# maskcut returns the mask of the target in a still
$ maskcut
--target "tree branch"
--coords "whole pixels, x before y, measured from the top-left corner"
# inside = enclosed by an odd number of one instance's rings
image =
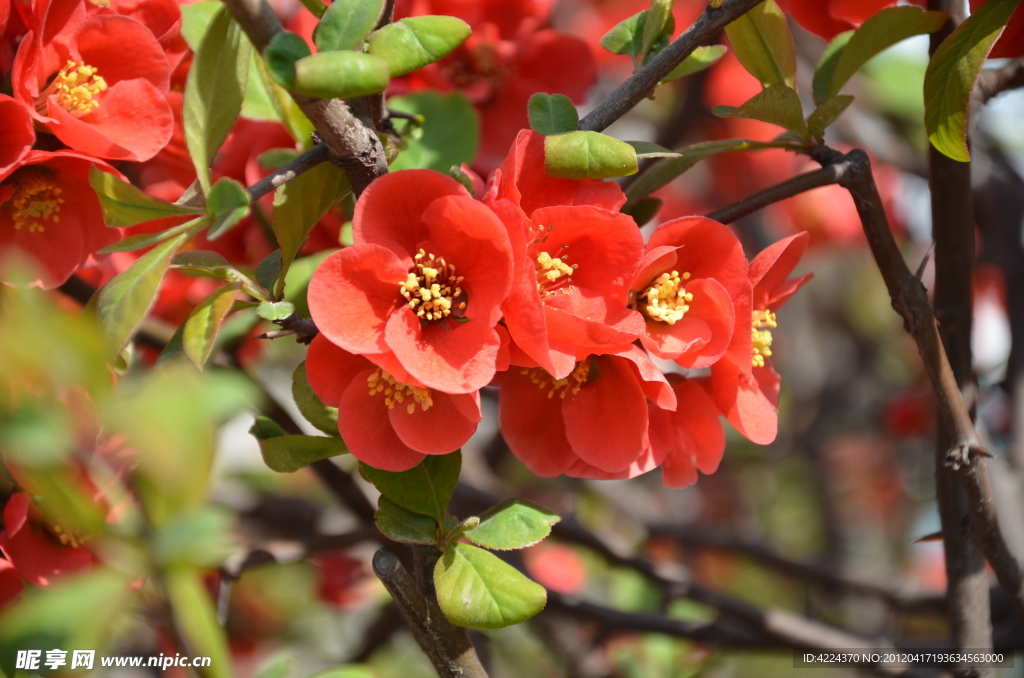
[[[325,144],[320,143],[251,186],[247,190],[252,201],[257,200],[266,194],[312,168],[330,159],[330,152]]]
[[[340,99],[313,99],[291,92],[292,97],[313,124],[319,137],[330,151],[330,160],[347,172],[353,192],[358,196],[374,179],[387,173],[386,156],[372,120],[366,115],[359,115]],[[225,4],[260,54],[276,34],[284,30],[269,4],[263,0],[226,0]]]
[[[806,173],[747,197],[733,204],[707,214],[707,217],[724,224],[729,224],[769,205],[824,186],[839,183],[846,168],[841,165],[831,165]]]
[[[602,131],[631,109],[651,92],[663,78],[697,48],[715,39],[724,27],[759,4],[763,0],[728,0],[719,8],[708,6],[699,18],[675,40],[611,93],[608,97],[582,119],[580,123],[580,130]]]
[[[412,577],[393,554],[385,550],[378,550],[373,558],[373,570],[390,594],[406,621],[417,643],[430,660],[441,678],[488,678],[486,673],[464,629],[452,625],[436,605],[423,596]]]
[[[991,99],[1008,90],[1024,87],[1024,58],[1018,58],[999,68],[995,69],[983,70],[979,76],[973,95],[975,100],[979,105],[983,105]]]

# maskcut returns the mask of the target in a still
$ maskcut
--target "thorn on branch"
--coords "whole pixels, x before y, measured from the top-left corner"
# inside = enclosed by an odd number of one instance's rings
[[[935,242],[933,240],[921,261],[915,273],[915,278],[921,282],[923,274],[928,263],[935,248]]]

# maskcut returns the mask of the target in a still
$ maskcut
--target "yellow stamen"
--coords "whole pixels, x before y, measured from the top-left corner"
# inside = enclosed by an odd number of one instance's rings
[[[396,405],[405,403],[407,398],[411,401],[405,405],[408,414],[413,414],[418,403],[423,411],[427,411],[433,404],[430,388],[412,386],[399,382],[388,372],[378,367],[367,379],[370,396],[380,393],[384,393],[384,401],[388,409],[393,409]]]
[[[693,300],[693,293],[688,293],[683,285],[683,281],[690,279],[690,273],[685,272],[680,276],[679,271],[673,271],[661,274],[640,297],[644,304],[640,310],[650,319],[672,325],[682,319],[690,308],[687,303]]]
[[[557,293],[569,293],[573,289],[571,285],[567,288],[561,287],[562,283],[571,283],[571,277],[577,265],[569,265],[565,263],[565,254],[561,257],[552,257],[547,251],[543,251],[537,256],[535,265],[537,280],[537,287],[542,296],[547,296]]]
[[[73,548],[77,548],[89,539],[82,535],[76,535],[72,530],[64,528],[59,524],[54,524],[51,529],[62,545],[69,546]]]
[[[466,304],[460,284],[465,278],[455,275],[455,266],[448,264],[443,257],[436,257],[420,249],[414,258],[414,267],[409,273],[406,281],[400,284],[400,292],[418,317],[426,321],[437,320],[450,316],[461,317],[466,309]]]
[[[522,375],[529,375],[532,382],[538,385],[541,390],[549,389],[548,398],[553,398],[557,393],[561,399],[565,399],[567,395],[576,395],[587,381],[590,371],[590,360],[586,359],[577,363],[573,371],[566,378],[555,379],[545,370],[541,368],[527,369],[522,370]]]
[[[60,205],[65,201],[60,197],[62,190],[50,176],[42,171],[31,167],[24,167],[15,173],[13,180],[15,189],[10,201],[10,209],[15,228],[20,229],[27,224],[30,233],[43,232],[45,228],[43,222],[50,220],[55,224],[59,222]]]
[[[84,63],[68,60],[49,87],[40,95],[44,101],[48,96],[55,95],[59,106],[76,118],[82,117],[96,110],[101,103],[94,98],[108,87],[104,79],[97,74],[97,69]]]
[[[773,339],[771,331],[762,327],[777,328],[776,315],[766,308],[764,311],[752,311],[752,345],[753,349],[752,362],[753,367],[764,367],[766,358],[772,355],[771,348]]]

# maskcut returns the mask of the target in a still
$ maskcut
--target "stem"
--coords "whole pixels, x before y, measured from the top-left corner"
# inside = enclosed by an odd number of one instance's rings
[[[705,215],[709,218],[724,224],[729,224],[766,206],[824,186],[839,183],[845,170],[843,165],[831,165],[798,176],[743,199],[733,204]]]
[[[488,678],[486,673],[464,629],[452,625],[440,610],[435,600],[425,598],[413,578],[392,553],[383,549],[376,552],[372,562],[373,570],[390,594],[404,617],[416,642],[428,657],[441,678]]]
[[[320,143],[251,186],[247,189],[252,201],[255,201],[276,188],[294,179],[301,174],[330,159],[330,154],[327,145]]]
[[[715,39],[724,27],[759,4],[763,0],[728,0],[719,9],[709,6],[693,24],[654,58],[618,87],[603,101],[580,121],[580,130],[602,131],[631,109],[651,92],[663,78],[697,48]]]
[[[1018,58],[1000,68],[982,71],[975,86],[974,96],[975,100],[979,105],[983,105],[989,100],[1008,90],[1024,87],[1024,58]]]

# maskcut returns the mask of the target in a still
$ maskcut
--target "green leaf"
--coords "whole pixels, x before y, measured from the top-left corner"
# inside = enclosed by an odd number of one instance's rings
[[[838,95],[827,100],[815,109],[808,118],[807,124],[810,134],[816,138],[820,138],[824,135],[825,131],[846,109],[853,102],[854,97],[850,95]]]
[[[265,320],[274,321],[279,321],[284,320],[293,315],[295,311],[295,306],[291,302],[285,301],[261,303],[257,309],[257,315]]]
[[[161,218],[199,214],[203,212],[202,208],[185,207],[167,202],[150,196],[134,186],[110,174],[99,170],[94,166],[90,166],[89,183],[96,192],[103,212],[104,222],[110,227],[126,227]]]
[[[532,502],[522,499],[508,499],[489,509],[479,516],[479,525],[464,534],[468,539],[479,546],[500,550],[520,549],[540,542],[550,534],[552,526],[561,520],[560,516]]]
[[[241,288],[241,283],[232,283],[220,287],[193,309],[183,326],[182,342],[185,353],[199,369],[203,368],[211,354],[222,323],[231,309],[238,292]]]
[[[196,52],[217,11],[222,5],[221,0],[203,0],[192,4],[179,6],[182,18],[180,31],[190,49]]]
[[[684,148],[679,151],[681,157],[664,159],[653,164],[640,175],[626,190],[628,201],[627,206],[634,204],[641,199],[663,187],[684,173],[702,159],[721,152],[727,152],[773,148],[793,148],[794,142],[761,142],[743,139],[726,139],[717,141],[702,142]]]
[[[453,624],[465,627],[494,629],[520,623],[531,618],[543,609],[546,603],[546,590],[509,565],[485,550],[467,544],[457,543],[448,546],[435,566],[434,580],[439,606]]]
[[[281,270],[286,274],[299,250],[316,223],[351,190],[345,173],[331,163],[321,163],[276,189],[273,204],[273,228],[281,249]],[[280,281],[281,275],[275,277]]]
[[[370,34],[368,48],[369,53],[383,58],[387,62],[392,77],[400,76],[435,62],[446,56],[462,43],[472,32],[470,26],[460,19],[448,16],[422,16],[405,18],[381,28]]]
[[[433,518],[404,509],[381,495],[378,501],[379,508],[374,517],[378,529],[386,536],[398,542],[418,544],[433,544],[437,542],[437,523]]]
[[[338,409],[324,404],[310,386],[306,373],[304,361],[294,371],[292,379],[292,392],[293,398],[302,416],[319,430],[335,437],[339,436],[337,423],[338,417]]]
[[[828,93],[834,73],[844,50],[855,32],[851,30],[839,34],[830,42],[819,61],[814,74],[812,87],[815,104],[820,105],[829,98]]]
[[[196,655],[210,657],[212,663],[203,670],[209,678],[231,678],[232,660],[224,630],[219,625],[213,603],[198,571],[189,567],[170,568],[164,577],[164,584],[175,621]]]
[[[267,70],[272,79],[282,86],[289,90],[294,89],[296,77],[296,62],[301,59],[310,56],[311,52],[307,43],[302,37],[289,31],[283,31],[274,35],[263,51],[263,55]]]
[[[97,251],[102,254],[125,251],[131,251],[153,246],[187,232],[186,241],[205,228],[209,222],[209,218],[206,214],[198,218],[160,232],[152,233],[141,233],[127,237],[118,242]]]
[[[800,99],[794,90],[785,85],[772,85],[738,107],[716,106],[713,110],[714,114],[721,117],[732,117],[757,120],[781,126],[805,140],[811,139],[804,120]]]
[[[291,473],[303,468],[316,461],[347,453],[348,449],[339,438],[304,435],[284,435],[280,428],[266,417],[258,417],[249,432],[257,438],[262,456],[266,464],[271,470],[281,473]],[[268,435],[279,431],[282,435]]]
[[[531,96],[528,103],[528,116],[531,129],[545,135],[549,135],[578,130],[579,120],[577,110],[568,97],[562,94],[551,95],[546,93],[538,92]]]
[[[632,217],[638,227],[642,227],[657,215],[663,205],[663,201],[659,198],[647,197],[626,205],[622,208],[622,212]]]
[[[180,247],[185,243],[189,236],[185,233],[164,242],[141,256],[128,268],[106,283],[96,294],[96,310],[103,334],[112,355],[118,355],[129,341],[155,301],[162,281],[171,259]]]
[[[171,268],[189,269],[231,283],[238,283],[243,291],[257,299],[264,301],[268,298],[269,292],[261,286],[236,269],[220,255],[212,251],[195,250],[176,254],[171,263]],[[228,313],[232,313],[237,309],[233,307]]]
[[[207,210],[211,218],[211,224],[206,238],[211,241],[215,240],[250,213],[250,197],[244,186],[238,182],[227,177],[221,177],[212,187],[209,192],[206,204]]]
[[[422,134],[418,139],[407,139],[407,147],[390,166],[392,171],[404,169],[431,169],[446,173],[451,166],[472,162],[478,148],[480,132],[479,116],[470,101],[460,92],[445,94],[434,91],[425,91],[399,97],[391,97],[388,101],[388,107],[394,110],[423,117]]]
[[[793,40],[785,15],[773,0],[766,0],[727,26],[725,30],[733,50],[743,67],[766,87],[773,85],[784,85],[796,90],[796,61]]]
[[[629,55],[633,61],[634,68],[661,50],[667,43],[674,28],[674,21],[670,13],[661,28],[660,36],[645,50],[644,37],[649,10],[644,10],[625,19],[608,31],[600,40],[600,45],[611,53]]]
[[[231,264],[220,254],[216,252],[207,250],[193,250],[179,253],[174,256],[171,263],[171,267],[179,268],[189,268],[211,270],[222,267],[231,267]]]
[[[251,45],[225,6],[215,15],[194,56],[185,87],[183,109],[183,124],[186,143],[205,193],[209,196],[210,186],[209,165],[240,113],[247,83]]]
[[[153,537],[153,555],[159,563],[166,566],[187,565],[200,568],[213,569],[221,566],[236,546],[232,531],[234,527],[233,514],[221,508],[210,505],[206,505],[195,511],[176,516],[169,524],[165,526]]]
[[[662,80],[661,84],[705,70],[716,63],[727,51],[727,47],[723,45],[710,45],[698,47],[678,65]]]
[[[968,111],[974,86],[984,62],[1021,0],[989,0],[982,5],[947,37],[932,56],[926,72],[924,86],[925,108],[925,125],[929,140],[935,148],[952,159],[964,162],[971,160],[966,142]]]
[[[253,50],[250,55],[248,70],[249,71],[246,89],[241,110],[241,116],[250,120],[276,122],[282,122],[282,114],[274,98],[273,86],[262,60],[257,53]]]
[[[296,657],[287,651],[282,651],[263,663],[256,671],[253,678],[288,678],[293,675],[296,663]]]
[[[301,152],[293,148],[274,148],[257,155],[257,161],[262,167],[268,170],[277,170],[300,156]]]
[[[429,455],[418,465],[412,469],[402,472],[390,472],[372,468],[364,463],[360,463],[360,471],[364,478],[373,484],[386,497],[400,506],[411,511],[432,517],[440,524],[444,519],[447,505],[457,484],[461,467],[461,451],[445,455]]]
[[[362,45],[365,38],[374,27],[380,17],[384,4],[384,0],[335,0],[327,9],[317,27],[314,38],[318,51],[345,50],[358,50]]]
[[[578,179],[600,179],[631,175],[638,171],[636,152],[629,144],[607,135],[591,131],[574,131],[545,137],[545,174],[555,178]]]
[[[944,25],[949,15],[943,12],[928,12],[916,7],[903,6],[885,9],[870,17],[856,30],[843,49],[839,56],[826,93],[826,98],[830,98],[838,94],[849,79],[870,59],[884,50],[907,38],[917,35],[934,33]]]
[[[671,10],[674,0],[651,0],[651,5],[648,11],[642,33],[642,39],[641,54],[647,55],[651,52],[654,45],[663,34],[672,16]]]
[[[294,89],[297,93],[318,99],[348,98],[383,92],[389,81],[388,63],[375,55],[351,51],[319,52],[295,61],[295,80]]]
[[[680,157],[679,153],[672,151],[654,143],[639,141],[626,141],[634,150],[638,159],[672,157]]]
[[[262,260],[257,267],[255,274],[258,282],[268,290],[274,290],[281,273],[282,267],[281,249],[277,249]]]

